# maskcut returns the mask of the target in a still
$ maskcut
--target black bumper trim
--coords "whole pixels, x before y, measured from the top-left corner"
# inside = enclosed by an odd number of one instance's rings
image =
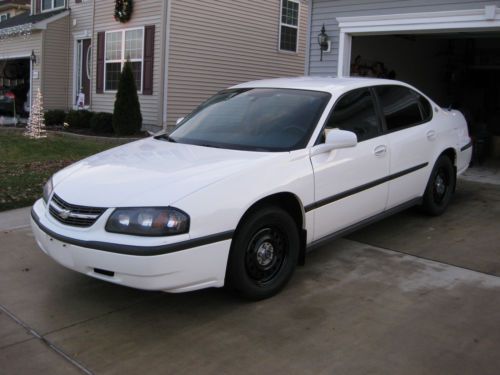
[[[462,152],[472,147],[472,141],[470,142],[461,148],[460,151]]]
[[[105,242],[80,240],[61,235],[56,233],[43,225],[35,211],[32,208],[31,215],[34,221],[41,230],[51,237],[62,242],[73,245],[96,250],[111,252],[119,254],[139,256],[148,256],[161,255],[185,250],[196,247],[210,244],[230,239],[233,237],[234,231],[228,231],[175,243],[157,246],[139,246],[119,244]]]
[[[429,163],[423,163],[413,167],[396,173],[373,181],[357,187],[348,190],[332,196],[321,200],[311,204],[304,207],[305,212],[313,210],[334,202],[369,189],[384,183],[395,179],[411,173],[423,168],[427,167]]]

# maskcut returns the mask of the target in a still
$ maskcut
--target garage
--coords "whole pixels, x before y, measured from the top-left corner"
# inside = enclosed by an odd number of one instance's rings
[[[365,76],[395,79],[407,82],[422,90],[443,107],[458,109],[465,115],[474,144],[473,164],[485,164],[500,167],[500,12],[495,5],[487,5],[483,8],[468,10],[344,17],[337,17],[339,31],[338,74],[346,76]]]
[[[500,151],[500,32],[463,33],[409,34],[402,34],[363,36],[353,36],[352,41],[351,63],[350,68],[352,76],[364,76],[397,79],[410,83],[429,95],[442,107],[459,109],[466,117],[470,133],[474,139],[475,149],[474,162],[480,164],[488,158],[499,158]]]
[[[0,60],[0,125],[14,125],[25,122],[29,116],[30,104],[30,58],[16,58],[14,59],[6,59]]]

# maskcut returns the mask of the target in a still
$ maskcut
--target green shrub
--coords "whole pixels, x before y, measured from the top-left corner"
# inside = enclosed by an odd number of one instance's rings
[[[66,116],[66,121],[71,128],[84,129],[90,128],[90,122],[93,115],[93,112],[85,110],[70,110]]]
[[[45,125],[49,126],[53,126],[62,125],[65,121],[66,115],[65,111],[61,110],[49,110],[44,113]]]
[[[132,135],[140,131],[142,124],[142,118],[135,80],[133,74],[130,62],[127,61],[120,76],[119,86],[117,91],[113,114],[113,120],[112,122],[115,133],[119,135]]]
[[[113,115],[111,113],[99,112],[94,114],[90,122],[90,128],[97,134],[109,134],[113,133],[113,127],[112,123],[113,119]]]

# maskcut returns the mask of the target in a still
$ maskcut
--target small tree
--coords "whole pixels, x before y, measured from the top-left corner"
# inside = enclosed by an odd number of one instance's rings
[[[119,135],[132,135],[140,131],[142,124],[142,118],[139,101],[137,93],[137,90],[131,64],[128,60],[124,66],[120,77],[118,89],[115,102],[112,123],[115,133]]]

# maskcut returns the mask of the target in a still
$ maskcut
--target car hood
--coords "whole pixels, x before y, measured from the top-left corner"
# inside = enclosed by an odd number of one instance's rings
[[[86,206],[103,207],[160,206],[167,206],[192,193],[242,170],[261,162],[266,163],[269,158],[278,157],[277,153],[254,152],[222,149],[175,143],[149,138],[109,150],[85,159],[70,166],[57,173],[53,179],[55,193],[69,203]]]

